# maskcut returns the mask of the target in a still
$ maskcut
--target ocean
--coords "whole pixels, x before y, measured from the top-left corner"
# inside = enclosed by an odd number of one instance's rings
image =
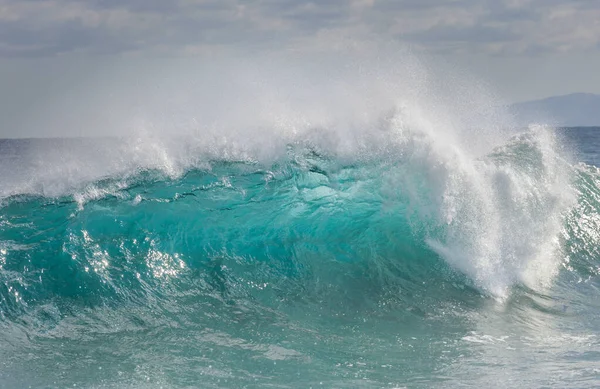
[[[276,138],[268,130],[159,137],[39,139],[0,140],[0,388],[595,388],[600,386],[600,128],[555,129],[537,124],[521,130],[440,131],[422,122],[391,115],[366,132],[291,131]]]

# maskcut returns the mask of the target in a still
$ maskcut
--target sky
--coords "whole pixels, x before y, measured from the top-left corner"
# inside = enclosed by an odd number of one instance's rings
[[[215,58],[245,58],[263,53],[284,52],[305,53],[309,57],[341,47],[371,47],[375,41],[383,47],[400,47],[433,63],[439,63],[483,80],[506,101],[515,102],[575,92],[600,93],[600,0],[332,0],[312,1],[290,0],[88,0],[0,0],[0,136],[38,136],[61,133],[56,119],[49,130],[42,130],[44,120],[50,122],[48,111],[63,109],[62,117],[68,116],[69,105],[88,100],[86,118],[103,103],[95,94],[108,96],[123,95],[134,85],[131,80],[157,63],[188,63],[157,68],[154,76],[169,69],[184,73],[198,64],[219,63]],[[380,50],[376,56],[387,56],[386,50]],[[75,126],[78,120],[74,118],[68,126]]]

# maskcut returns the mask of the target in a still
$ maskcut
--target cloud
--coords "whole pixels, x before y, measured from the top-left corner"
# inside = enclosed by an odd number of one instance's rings
[[[287,47],[333,37],[354,40],[400,40],[431,51],[478,52],[500,54],[534,54],[542,52],[566,52],[598,50],[600,43],[600,0],[462,0],[332,0],[312,1],[290,0],[74,0],[0,0],[0,56],[45,56],[76,52],[97,53],[146,52],[158,51],[178,53],[210,51],[215,48],[232,49],[262,47]]]

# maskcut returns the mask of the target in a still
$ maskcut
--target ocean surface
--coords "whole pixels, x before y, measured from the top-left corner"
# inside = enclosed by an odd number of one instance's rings
[[[600,388],[600,128],[555,129],[538,125],[516,131],[484,130],[444,131],[393,113],[365,132],[303,131],[273,138],[267,130],[206,136],[0,140],[0,388]]]

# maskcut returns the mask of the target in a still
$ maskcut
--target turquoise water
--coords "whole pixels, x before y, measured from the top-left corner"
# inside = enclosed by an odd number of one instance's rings
[[[552,129],[536,126],[519,134],[508,134],[483,152],[470,152],[471,134],[464,142],[417,130],[390,131],[341,149],[337,143],[303,135],[273,143],[267,156],[242,144],[200,142],[196,139],[70,139],[0,141],[2,153],[0,227],[0,386],[14,388],[185,388],[292,388],[598,387],[600,383],[600,172],[597,167],[600,129]]]

